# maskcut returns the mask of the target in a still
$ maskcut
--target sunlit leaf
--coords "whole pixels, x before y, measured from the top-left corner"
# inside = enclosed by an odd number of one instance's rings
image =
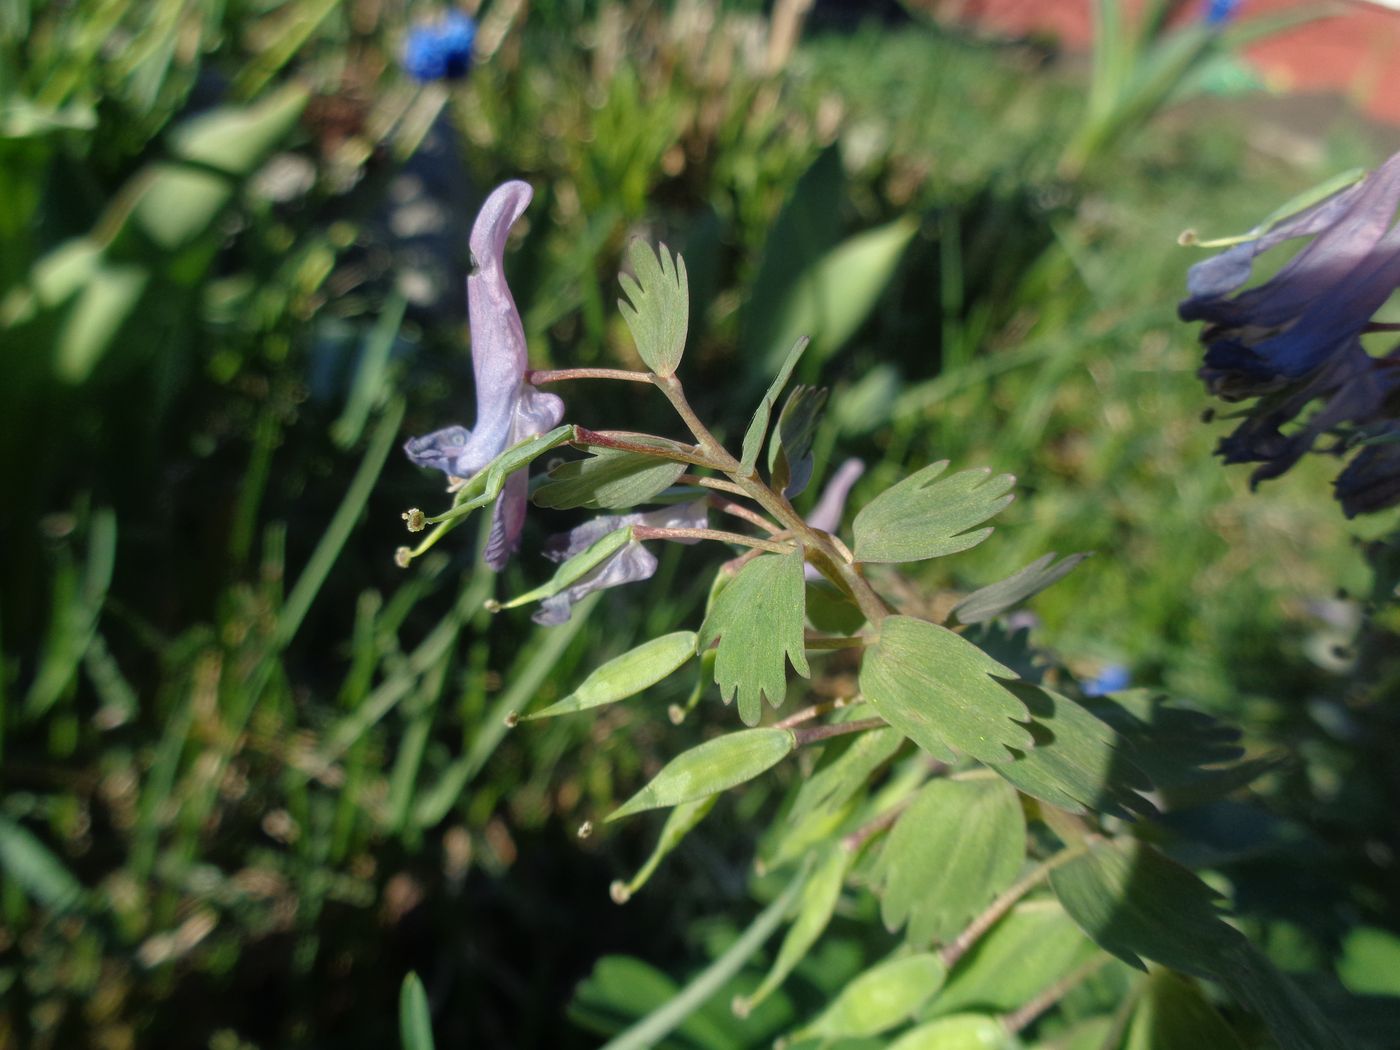
[[[1086,552],[1072,554],[1055,563],[1056,554],[1052,551],[1009,577],[975,591],[964,598],[954,608],[951,614],[962,624],[975,624],[998,616],[1051,586],[1063,578],[1090,554]]]
[[[762,555],[746,564],[718,595],[701,628],[698,644],[704,650],[719,640],[714,673],[725,704],[737,697],[740,717],[748,725],[758,724],[764,698],[775,708],[783,701],[786,691],[785,659],[803,677],[810,673],[804,650],[804,581],[801,549],[787,555]]]
[[[996,779],[957,781],[938,779],[925,786],[898,819],[885,841],[874,871],[884,924],[891,932],[907,925],[906,940],[915,947],[950,940],[1015,877],[1025,857],[1026,824],[1015,790]]]
[[[1014,673],[953,632],[923,620],[892,615],[881,622],[878,643],[867,647],[859,678],[862,693],[884,719],[937,759],[951,761],[950,747],[990,764],[1011,760],[1010,747],[1025,752],[1034,742],[1026,727],[1016,724],[1029,718],[1026,707],[993,676],[1011,679]]]
[[[542,710],[523,716],[523,720],[541,719],[585,710],[617,702],[637,694],[663,680],[682,666],[695,654],[695,632],[681,631],[655,638],[605,663],[596,669],[569,695]]]
[[[967,531],[999,512],[1015,498],[1009,491],[1016,479],[1010,474],[992,475],[986,467],[966,470],[939,480],[949,464],[946,460],[929,465],[880,494],[863,508],[853,521],[854,551],[857,561],[902,563],[938,557],[972,548],[992,533],[990,527]]]
[[[684,352],[689,320],[689,289],[684,259],[677,254],[673,257],[665,245],[661,243],[656,254],[642,239],[633,239],[628,252],[634,275],[622,274],[619,280],[629,301],[619,300],[618,306],[631,332],[640,357],[655,374],[666,377],[674,374]]]
[[[795,737],[789,729],[761,728],[736,731],[702,743],[671,760],[644,788],[606,818],[610,822],[641,811],[689,802],[720,792],[756,777],[781,761],[796,748]]]

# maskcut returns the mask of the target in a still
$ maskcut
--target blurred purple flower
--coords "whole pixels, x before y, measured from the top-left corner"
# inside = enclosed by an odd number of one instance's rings
[[[818,500],[806,519],[810,527],[833,534],[839,527],[850,490],[865,470],[865,464],[857,458],[850,458],[843,462],[827,483]],[[810,580],[821,579],[821,574],[808,563],[804,568],[805,577]]]
[[[510,229],[529,205],[533,191],[524,181],[510,181],[495,189],[484,203],[472,229],[470,244],[474,268],[467,281],[471,344],[477,403],[476,426],[470,431],[458,424],[406,442],[405,451],[414,464],[444,471],[454,482],[472,477],[509,446],[555,427],[563,416],[563,402],[556,396],[538,391],[523,380],[527,365],[526,343],[520,318],[503,272],[503,254]],[[527,497],[527,472],[522,470],[510,475],[496,504],[485,554],[487,564],[500,570],[519,545]]]
[[[1211,392],[1229,401],[1257,398],[1235,430],[1221,441],[1217,451],[1228,463],[1259,462],[1251,483],[1282,475],[1328,434],[1338,439],[1324,451],[1342,453],[1357,430],[1370,433],[1396,419],[1400,386],[1400,349],[1374,358],[1361,344],[1362,335],[1392,326],[1376,324],[1373,317],[1400,285],[1400,227],[1393,222],[1400,199],[1400,157],[1399,153],[1360,182],[1291,217],[1265,233],[1192,267],[1187,279],[1190,297],[1179,305],[1182,320],[1206,322],[1199,337],[1206,349],[1200,375]],[[1337,480],[1337,495],[1349,515],[1400,502],[1395,486],[1387,481],[1394,457],[1380,445],[1363,453]],[[1301,236],[1313,238],[1268,281],[1242,292],[1258,255]],[[1300,425],[1299,417],[1315,402],[1319,407]]]
[[[557,625],[569,620],[573,605],[592,592],[650,578],[658,568],[657,558],[639,541],[633,539],[569,588],[543,601],[532,617],[534,622],[544,625]],[[552,561],[561,562],[582,552],[603,537],[625,526],[638,525],[660,528],[705,528],[708,523],[706,500],[701,499],[691,503],[665,507],[649,512],[597,517],[546,542],[544,553]],[[679,539],[681,543],[692,544],[699,541],[692,539]]]
[[[408,33],[403,54],[403,66],[410,76],[421,82],[464,78],[470,70],[475,37],[477,29],[475,21],[464,12],[453,10],[448,12],[436,20],[415,25]]]
[[[1386,436],[1390,439],[1364,448],[1339,475],[1335,482],[1336,495],[1347,517],[1381,510],[1400,503],[1400,423],[1391,425]]]

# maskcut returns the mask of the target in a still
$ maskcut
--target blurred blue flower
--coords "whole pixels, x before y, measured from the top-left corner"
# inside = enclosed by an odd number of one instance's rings
[[[1390,427],[1386,440],[1363,449],[1342,472],[1335,481],[1336,495],[1347,517],[1381,510],[1400,503],[1400,422]]]
[[[1394,221],[1400,202],[1400,157],[1399,153],[1360,182],[1288,218],[1259,235],[1191,268],[1188,277],[1189,297],[1178,307],[1182,320],[1205,322],[1199,338],[1206,348],[1200,375],[1211,392],[1229,401],[1257,398],[1234,431],[1221,441],[1217,451],[1228,463],[1259,462],[1251,483],[1282,475],[1326,435],[1337,439],[1322,451],[1342,453],[1357,433],[1371,434],[1400,415],[1400,349],[1378,358],[1362,347],[1362,335],[1394,327],[1375,323],[1374,316],[1400,285],[1400,228]],[[1349,515],[1400,502],[1400,496],[1385,479],[1393,461],[1390,453],[1368,450],[1337,481],[1337,495]],[[1289,240],[1312,237],[1271,279],[1244,291],[1257,257]],[[1317,406],[1311,417],[1299,422],[1305,410]]]
[[[1242,0],[1207,0],[1203,21],[1210,27],[1220,27],[1226,25],[1232,20],[1242,5]]]
[[[415,79],[422,82],[465,78],[471,67],[474,41],[477,29],[475,21],[464,12],[450,11],[434,21],[422,23],[413,27],[408,33],[403,54],[403,64],[406,71]]]
[[[404,451],[415,464],[444,471],[455,485],[479,472],[507,447],[557,426],[565,410],[559,397],[538,391],[523,379],[527,366],[526,343],[519,314],[503,273],[503,254],[510,229],[532,200],[532,189],[522,181],[510,181],[495,189],[482,206],[469,237],[475,268],[467,280],[471,349],[476,391],[476,425],[471,431],[457,424],[407,442]],[[522,470],[510,475],[496,504],[484,559],[493,569],[501,569],[519,545],[527,498],[527,472]]]
[[[1129,669],[1125,666],[1117,664],[1111,664],[1102,669],[1095,678],[1082,685],[1082,692],[1087,697],[1097,697],[1120,691],[1129,687],[1131,680]]]

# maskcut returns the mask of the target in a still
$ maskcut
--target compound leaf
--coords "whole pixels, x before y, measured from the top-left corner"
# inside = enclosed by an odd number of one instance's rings
[[[894,931],[907,924],[906,940],[915,947],[950,940],[999,892],[1014,879],[1025,857],[1026,824],[1017,794],[1009,785],[994,779],[959,781],[941,779],[925,785],[897,821],[886,840],[874,872],[881,901],[881,914],[887,928]]]
[[[740,718],[748,725],[756,725],[761,715],[763,698],[776,708],[786,696],[785,658],[804,678],[810,674],[804,650],[804,584],[802,551],[798,549],[787,555],[763,555],[748,563],[719,593],[701,628],[698,644],[702,651],[718,640],[714,674],[726,705],[737,695]]]
[[[929,465],[880,494],[860,511],[854,521],[854,554],[857,561],[902,563],[929,559],[969,549],[991,535],[991,527],[967,531],[999,512],[1015,498],[1009,491],[1016,478],[1008,474],[992,476],[987,468],[975,468],[938,480],[949,464],[946,460]]]
[[[688,330],[689,312],[689,288],[684,260],[677,254],[674,258],[664,244],[660,244],[656,255],[642,239],[634,239],[629,246],[629,257],[635,277],[624,273],[619,280],[629,301],[618,300],[619,308],[631,332],[640,357],[651,371],[662,377],[673,375],[682,357]]]
[[[992,675],[1013,680],[1014,673],[957,634],[926,621],[904,616],[889,616],[881,623],[878,643],[867,647],[859,678],[860,690],[886,721],[940,761],[951,761],[950,747],[992,765],[1013,758],[1008,748],[1026,751],[1035,744],[1030,732],[1016,722],[1030,718],[1023,703]]]

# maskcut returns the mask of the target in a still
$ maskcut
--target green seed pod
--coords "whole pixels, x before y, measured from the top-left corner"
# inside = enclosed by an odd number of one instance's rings
[[[999,1019],[983,1014],[955,1014],[920,1025],[906,1033],[889,1046],[887,1050],[1013,1050],[1016,1044]]]
[[[552,717],[614,703],[632,696],[663,680],[686,663],[694,654],[696,636],[694,632],[681,631],[651,640],[605,663],[593,671],[572,693],[543,710],[524,716],[525,721]]]
[[[874,1036],[903,1022],[912,1016],[941,988],[946,977],[946,968],[935,953],[921,953],[886,960],[856,977],[813,1023],[792,1036],[793,1041],[812,1038],[831,1039]]]
[[[678,805],[714,794],[756,777],[780,761],[796,748],[795,735],[789,730],[772,727],[738,731],[706,742],[679,755],[664,767],[651,782],[607,818],[607,823],[647,809]]]

